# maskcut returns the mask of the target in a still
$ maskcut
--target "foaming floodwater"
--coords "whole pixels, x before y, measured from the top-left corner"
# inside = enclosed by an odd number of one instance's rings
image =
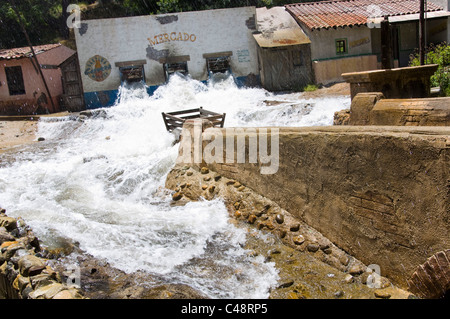
[[[104,258],[113,266],[129,273],[142,271],[162,276],[175,283],[186,283],[213,298],[267,298],[271,287],[275,285],[278,277],[273,263],[266,262],[260,257],[251,257],[242,247],[246,239],[246,233],[228,222],[228,214],[222,201],[218,200],[190,203],[182,207],[172,207],[168,196],[163,190],[166,176],[175,163],[178,149],[173,136],[165,130],[161,112],[173,111],[202,106],[209,110],[227,113],[225,126],[295,126],[330,125],[335,111],[348,107],[350,98],[328,98],[312,100],[299,100],[297,95],[274,95],[262,89],[238,88],[231,77],[220,82],[207,84],[175,75],[167,85],[160,87],[151,98],[144,88],[122,89],[115,107],[105,109],[98,116],[79,121],[68,118],[59,121],[43,120],[39,123],[39,134],[47,141],[25,148],[10,164],[3,164],[0,170],[0,205],[13,217],[22,216],[42,241],[49,244],[55,237],[64,237],[80,243],[80,248],[97,258]],[[265,101],[280,101],[269,107]],[[245,269],[245,275],[235,275]]]

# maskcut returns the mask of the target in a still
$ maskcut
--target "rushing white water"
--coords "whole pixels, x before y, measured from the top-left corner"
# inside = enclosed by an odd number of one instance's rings
[[[301,100],[298,94],[276,96],[261,89],[237,88],[231,77],[219,83],[207,84],[173,75],[168,85],[160,87],[151,98],[144,89],[120,89],[120,96],[115,106],[104,110],[102,116],[89,118],[82,122],[67,118],[58,121],[40,120],[38,136],[45,138],[45,142],[26,148],[9,164],[3,158],[0,170],[0,206],[6,209],[10,216],[24,218],[41,240],[50,243],[54,238],[63,237],[80,243],[80,248],[93,256],[106,259],[111,265],[129,273],[143,271],[165,277],[173,282],[188,284],[213,298],[267,298],[269,288],[277,283],[277,273],[273,264],[265,261],[260,257],[250,257],[242,247],[247,233],[229,223],[226,208],[220,200],[198,202],[176,207],[170,206],[170,199],[163,189],[166,176],[175,163],[178,145],[173,145],[174,137],[164,129],[161,113],[202,106],[209,110],[227,113],[225,126],[295,126],[330,125],[335,111],[348,107],[351,99],[345,97]],[[285,101],[268,107],[263,101]]]

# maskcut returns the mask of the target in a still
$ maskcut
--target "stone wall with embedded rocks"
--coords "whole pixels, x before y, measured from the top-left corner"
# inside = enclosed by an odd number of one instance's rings
[[[190,201],[223,199],[231,218],[231,222],[246,227],[249,234],[257,232],[268,233],[279,239],[270,243],[269,239],[262,247],[254,244],[255,236],[249,236],[249,242],[245,246],[251,254],[261,255],[275,263],[280,277],[278,286],[271,289],[270,298],[274,299],[327,298],[355,298],[359,299],[374,298],[383,298],[404,299],[414,297],[410,293],[394,285],[385,277],[375,277],[374,270],[338,247],[322,234],[297,218],[266,197],[258,194],[251,189],[235,179],[230,179],[204,167],[189,166],[181,164],[174,167],[167,176],[166,187],[173,191],[172,198],[175,205],[183,205]],[[325,283],[320,278],[327,278]],[[324,283],[324,288],[317,289]]]
[[[21,218],[16,219],[7,216],[5,210],[1,209],[0,212],[0,299],[80,299],[84,298],[82,292],[78,289],[69,286],[61,281],[59,274],[47,265],[47,260],[40,256],[44,255],[38,239]]]
[[[351,126],[334,126],[310,128],[279,128],[279,170],[273,175],[262,175],[260,169],[263,164],[203,163],[196,166],[205,167],[239,183],[239,188],[247,187],[278,204],[296,219],[312,227],[325,236],[335,245],[366,264],[376,264],[380,266],[381,272],[398,285],[408,288],[407,279],[411,277],[416,268],[437,252],[445,250],[450,246],[449,235],[449,191],[450,127],[419,127],[415,128],[370,126],[361,127]],[[184,145],[187,141],[183,132],[179,149],[187,150],[194,144]],[[312,249],[317,248],[302,234],[304,241],[301,237],[296,239]],[[206,184],[201,186],[206,193],[214,194],[215,188]],[[189,183],[179,186],[181,193],[176,196],[188,193]],[[278,222],[271,219],[259,227],[271,227]],[[222,128],[221,132],[225,145],[227,130]],[[207,129],[202,136],[211,135],[211,129]],[[234,131],[235,145],[240,133]],[[203,148],[209,143],[204,138]],[[263,207],[254,210],[264,211]],[[248,155],[248,136],[246,150]],[[293,235],[288,237],[294,242]]]

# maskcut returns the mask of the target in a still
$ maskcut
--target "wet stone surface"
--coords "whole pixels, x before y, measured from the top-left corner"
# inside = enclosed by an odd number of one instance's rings
[[[282,210],[279,206],[267,199],[255,193],[237,181],[220,176],[210,170],[186,167],[175,167],[168,176],[166,187],[175,191],[182,200],[178,203],[185,203],[191,200],[223,198],[230,214],[230,222],[239,227],[245,228],[247,232],[246,248],[252,256],[263,256],[267,262],[273,262],[279,274],[279,279],[277,285],[271,288],[269,298],[274,299],[366,299],[383,298],[404,299],[409,297],[410,293],[394,286],[387,278],[374,276],[364,264],[335,246],[332,242],[314,229],[292,217],[287,211]],[[205,177],[211,174],[211,178],[205,183]],[[208,191],[214,185],[213,192]]]

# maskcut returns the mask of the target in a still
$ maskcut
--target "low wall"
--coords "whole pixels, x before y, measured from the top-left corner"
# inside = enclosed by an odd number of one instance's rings
[[[431,93],[430,89],[431,85],[430,78],[438,68],[437,64],[428,65],[388,69],[366,71],[346,73],[342,74],[343,79],[350,84],[351,96],[352,100],[358,93],[371,92],[382,92],[386,98],[417,98],[430,97]]]
[[[366,55],[366,56],[362,56],[343,58],[329,60],[317,61],[313,61],[313,68],[315,76],[315,83],[325,85],[336,82],[341,82],[345,79],[341,75],[342,73],[355,72],[366,70],[377,70],[377,55]]]
[[[60,275],[47,265],[47,260],[39,255],[43,255],[39,241],[22,219],[17,219],[7,216],[4,210],[0,208],[0,299],[84,299],[81,290],[69,286],[61,281]]]
[[[333,126],[306,128],[275,128],[266,130],[268,134],[278,136],[279,156],[278,168],[274,174],[261,174],[262,161],[252,164],[247,160],[244,164],[231,163],[205,162],[200,164],[226,177],[234,179],[275,202],[295,217],[319,231],[339,247],[366,264],[376,264],[380,266],[382,274],[400,286],[407,289],[408,281],[419,266],[426,262],[427,258],[450,247],[449,232],[449,185],[450,127],[423,127],[417,128],[395,127],[377,127]],[[208,146],[207,136],[215,132],[225,143],[245,138],[245,150],[248,155],[249,143],[248,130],[210,129],[203,131],[203,147]],[[180,152],[185,153],[192,149],[192,144],[186,145],[186,124],[180,146]],[[258,129],[260,138],[265,134],[263,129]],[[235,155],[224,153],[224,159]],[[448,289],[449,282],[444,282],[444,289]],[[187,158],[180,155],[181,162]],[[268,149],[275,150],[274,145]]]
[[[450,97],[434,98],[406,99],[385,99],[382,93],[375,92],[371,93],[360,93],[353,98],[351,106],[348,125],[378,125],[401,126],[450,126]]]

